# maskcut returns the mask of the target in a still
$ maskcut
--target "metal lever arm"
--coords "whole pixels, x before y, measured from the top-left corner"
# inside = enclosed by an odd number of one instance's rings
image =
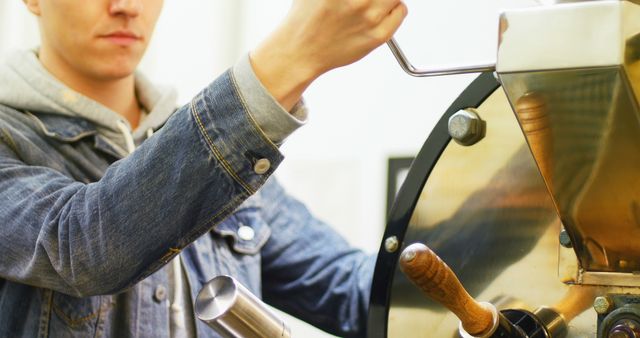
[[[412,76],[419,77],[429,77],[447,75],[484,72],[495,70],[495,63],[482,65],[458,67],[438,69],[416,69],[408,60],[393,37],[387,44],[398,62],[405,72]]]

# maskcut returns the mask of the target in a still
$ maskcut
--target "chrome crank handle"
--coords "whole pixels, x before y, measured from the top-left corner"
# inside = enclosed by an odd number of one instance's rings
[[[432,77],[437,76],[458,74],[475,73],[491,71],[495,71],[495,63],[482,65],[458,67],[438,69],[416,69],[409,61],[393,37],[387,44],[398,62],[404,71],[410,75],[416,77]]]

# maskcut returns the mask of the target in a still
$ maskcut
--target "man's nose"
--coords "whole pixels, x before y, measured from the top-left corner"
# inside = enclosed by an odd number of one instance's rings
[[[128,17],[135,17],[139,15],[143,9],[143,5],[141,0],[110,0],[110,6],[109,10],[111,15],[124,15]]]

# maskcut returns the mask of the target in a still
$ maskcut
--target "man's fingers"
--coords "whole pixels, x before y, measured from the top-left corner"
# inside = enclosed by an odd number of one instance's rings
[[[393,11],[396,7],[402,3],[402,1],[400,0],[378,0],[379,2],[378,8],[379,7],[383,9],[385,13],[389,13]]]
[[[370,0],[370,7],[368,11],[368,16],[369,20],[373,25],[377,26],[385,20],[398,6],[403,1],[399,0]]]
[[[389,13],[376,28],[374,34],[376,38],[383,42],[390,40],[393,35],[399,27],[408,13],[408,9],[406,5],[401,1],[389,12]]]

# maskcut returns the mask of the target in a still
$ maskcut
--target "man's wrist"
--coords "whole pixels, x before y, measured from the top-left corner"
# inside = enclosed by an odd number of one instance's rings
[[[256,75],[263,85],[285,110],[290,111],[300,99],[303,93],[306,89],[322,72],[317,64],[308,58],[304,57],[302,51],[295,48],[292,43],[285,38],[287,35],[277,31],[268,39],[256,49],[250,53],[250,61],[253,69]]]

